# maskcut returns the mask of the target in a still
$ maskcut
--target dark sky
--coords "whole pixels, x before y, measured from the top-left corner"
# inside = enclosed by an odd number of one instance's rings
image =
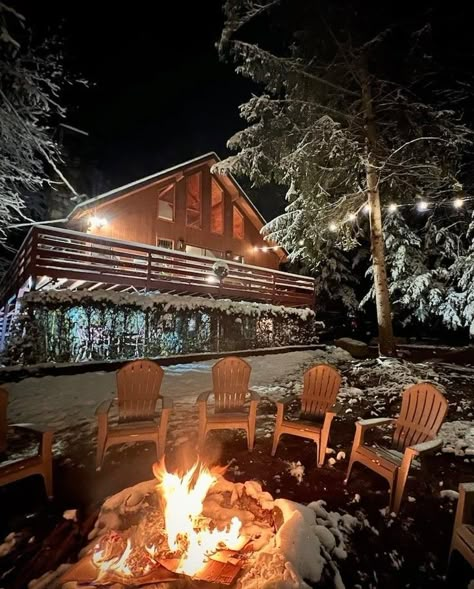
[[[56,32],[63,41],[67,67],[73,75],[82,75],[91,82],[88,90],[76,85],[63,96],[68,108],[67,122],[90,133],[87,143],[91,156],[105,176],[108,186],[112,188],[209,151],[215,151],[222,156],[228,155],[225,145],[228,138],[245,124],[238,116],[238,106],[249,98],[253,89],[251,83],[235,73],[233,64],[220,63],[215,46],[223,25],[222,0],[138,0],[123,2],[80,0],[10,0],[27,18],[27,23],[34,30],[36,43]],[[456,68],[460,64],[466,71],[474,61],[472,35],[473,10],[469,1],[423,0],[424,7],[428,6],[427,15],[432,12],[440,60],[447,60],[448,69],[457,77]],[[263,191],[250,191],[265,217],[272,218],[282,207],[282,200],[271,189]],[[410,20],[412,12],[403,9],[401,1],[388,2]],[[369,6],[372,0],[362,3],[370,15]]]
[[[39,37],[48,32],[58,32],[63,41],[68,67],[73,73],[82,75],[92,83],[89,89],[76,88],[65,95],[69,110],[67,122],[90,132],[90,145],[99,165],[113,187],[209,151],[215,151],[222,156],[226,155],[225,145],[228,138],[243,125],[238,116],[238,106],[250,96],[251,85],[235,73],[232,65],[220,62],[214,44],[218,40],[223,23],[222,0],[183,0],[118,2],[98,2],[71,0],[30,2],[15,2]]]

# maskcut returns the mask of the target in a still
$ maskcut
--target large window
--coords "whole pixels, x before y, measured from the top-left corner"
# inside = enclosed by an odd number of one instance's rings
[[[224,232],[224,194],[217,181],[212,177],[211,188],[211,232],[222,235]]]
[[[216,250],[211,250],[206,248],[202,248],[198,246],[195,246],[187,244],[185,252],[193,255],[197,255],[204,256],[217,259],[223,259],[224,257],[223,252]]]
[[[201,173],[197,173],[186,177],[186,226],[201,229],[202,205],[201,176]]]
[[[174,221],[175,201],[175,190],[174,185],[170,185],[159,192],[158,199],[158,218],[170,221]]]
[[[240,239],[244,239],[244,219],[243,215],[234,204],[233,211],[233,234],[234,238]]]

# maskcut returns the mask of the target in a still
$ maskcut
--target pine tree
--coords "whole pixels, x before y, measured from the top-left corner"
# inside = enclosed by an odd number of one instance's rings
[[[56,164],[60,158],[59,148],[53,139],[48,123],[55,117],[64,117],[64,109],[57,103],[61,86],[65,78],[60,53],[51,51],[48,44],[33,48],[29,44],[23,16],[0,2],[0,48],[2,55],[0,62],[0,131],[1,135],[0,178],[0,242],[5,240],[8,226],[20,219],[28,221],[29,207],[36,208],[37,200],[29,198],[28,208],[25,201],[25,192],[35,193],[50,184],[61,182]],[[18,38],[27,39],[21,44]]]
[[[321,246],[331,232],[339,232],[341,247],[351,243],[351,228],[363,207],[369,207],[372,272],[379,330],[379,349],[382,354],[393,354],[394,350],[389,292],[386,273],[381,207],[381,197],[387,205],[392,199],[412,201],[428,197],[432,202],[451,197],[463,151],[471,140],[470,132],[448,104],[449,94],[435,92],[429,56],[430,29],[425,26],[426,15],[414,6],[409,16],[390,13],[382,2],[377,6],[349,1],[317,3],[300,0],[283,3],[272,1],[263,4],[253,0],[228,0],[225,5],[226,20],[219,47],[222,56],[230,56],[237,61],[237,71],[263,87],[262,94],[253,97],[241,107],[241,115],[248,126],[230,139],[228,146],[238,152],[216,166],[219,172],[246,175],[256,184],[274,182],[291,187],[296,196],[279,222],[268,227],[268,236],[277,241],[286,231],[298,235],[304,231],[306,240],[313,240],[313,252],[321,253]],[[264,50],[255,39],[266,41]]]

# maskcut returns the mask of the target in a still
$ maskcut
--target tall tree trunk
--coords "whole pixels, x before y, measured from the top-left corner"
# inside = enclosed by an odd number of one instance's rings
[[[393,334],[390,300],[387,279],[381,209],[379,187],[379,177],[377,168],[374,164],[375,151],[377,139],[370,83],[367,68],[363,67],[362,97],[366,118],[367,153],[366,176],[370,224],[371,253],[372,257],[374,287],[378,327],[379,351],[380,355],[392,356],[395,352],[395,345]]]

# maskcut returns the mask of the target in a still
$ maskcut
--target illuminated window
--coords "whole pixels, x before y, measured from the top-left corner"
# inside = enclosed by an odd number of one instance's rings
[[[187,226],[200,229],[201,227],[202,206],[201,187],[201,173],[197,173],[190,176],[186,177],[186,224]]]
[[[233,236],[238,239],[244,239],[244,218],[242,214],[235,205],[233,208]]]
[[[159,192],[158,199],[158,218],[170,221],[174,221],[175,195],[174,185],[170,185]]]
[[[222,235],[224,232],[224,195],[222,190],[216,180],[213,177],[211,184],[211,232]]]

